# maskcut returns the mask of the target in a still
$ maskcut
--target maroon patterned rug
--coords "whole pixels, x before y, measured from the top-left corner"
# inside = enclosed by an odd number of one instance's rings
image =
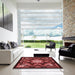
[[[49,68],[53,69],[51,68],[55,69],[54,68],[58,69],[63,68],[51,57],[22,57],[15,66],[14,68],[17,69],[26,69],[30,68],[28,69],[33,68],[39,68],[37,69],[42,68],[40,69],[45,68]]]

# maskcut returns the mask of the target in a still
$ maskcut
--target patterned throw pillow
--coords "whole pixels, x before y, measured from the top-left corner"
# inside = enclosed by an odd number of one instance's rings
[[[8,49],[8,47],[6,43],[2,42],[0,42],[0,49]]]
[[[10,42],[11,46],[11,48],[16,48],[18,46],[16,42]]]
[[[8,49],[11,49],[11,45],[8,43],[7,42]]]

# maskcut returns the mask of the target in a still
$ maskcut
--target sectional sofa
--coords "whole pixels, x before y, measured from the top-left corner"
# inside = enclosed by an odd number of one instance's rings
[[[24,50],[24,47],[22,46],[16,46],[18,47],[7,49],[0,49],[0,64],[10,64],[19,56],[21,55],[19,54],[22,54]]]

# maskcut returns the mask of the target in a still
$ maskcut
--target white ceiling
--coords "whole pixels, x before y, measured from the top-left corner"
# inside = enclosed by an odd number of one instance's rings
[[[39,2],[45,2],[55,3],[59,3],[63,0],[40,0]],[[38,2],[37,0],[14,0],[18,3],[18,2],[22,3],[20,2],[27,2],[25,3],[30,2],[28,3],[34,2]]]
[[[16,8],[21,9],[61,9],[62,7],[62,1],[64,0],[40,0],[39,2],[36,0],[7,0],[5,1],[9,1],[7,2],[11,1],[9,2],[13,3],[13,7],[15,4]],[[5,0],[3,0],[4,2]],[[8,4],[9,6],[9,3]]]
[[[51,9],[61,9],[62,7],[60,3],[18,3],[17,6],[19,9],[29,9],[27,10],[32,9],[39,9],[37,10],[44,9],[48,10]]]

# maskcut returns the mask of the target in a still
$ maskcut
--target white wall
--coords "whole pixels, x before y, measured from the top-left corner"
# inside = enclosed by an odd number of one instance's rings
[[[17,23],[17,10],[15,4],[12,3],[14,2],[11,2],[8,0],[7,1],[3,0],[2,2],[6,5],[9,10],[13,15],[13,31],[10,31],[6,29],[0,27],[0,41],[13,41],[18,42],[18,30],[17,26],[18,28]],[[4,3],[4,1],[5,1],[5,2]]]
[[[12,32],[3,28],[0,27],[0,41],[17,41],[16,38],[17,38],[15,32]]]

